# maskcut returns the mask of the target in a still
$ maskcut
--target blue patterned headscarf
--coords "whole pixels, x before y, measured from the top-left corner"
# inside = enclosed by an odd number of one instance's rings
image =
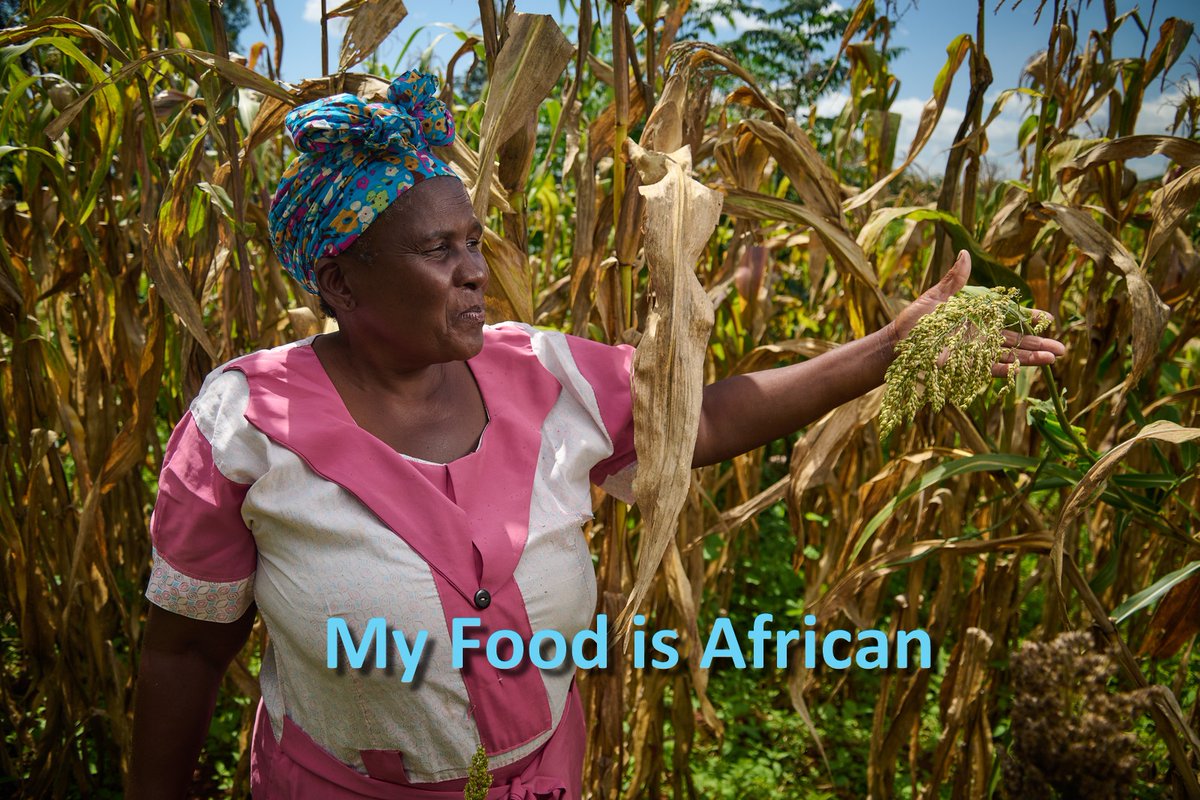
[[[387,102],[369,102],[346,92],[300,106],[289,113],[283,122],[299,153],[281,177],[268,218],[273,247],[283,267],[312,294],[317,294],[315,270],[318,258],[337,255],[347,249],[398,196],[426,178],[455,174],[447,164],[434,155],[429,147],[451,145],[455,134],[453,117],[436,95],[436,77],[415,71],[406,72],[390,84]]]

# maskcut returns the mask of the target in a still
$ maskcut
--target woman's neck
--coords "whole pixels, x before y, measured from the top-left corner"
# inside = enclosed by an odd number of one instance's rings
[[[420,403],[436,400],[447,387],[447,379],[457,362],[425,364],[405,363],[396,359],[395,354],[383,348],[352,342],[343,330],[334,333],[318,335],[311,344],[328,373],[347,388],[366,393],[382,393],[397,400]]]

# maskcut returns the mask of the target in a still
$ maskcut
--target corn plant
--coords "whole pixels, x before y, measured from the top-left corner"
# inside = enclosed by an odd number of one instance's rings
[[[514,318],[599,339],[687,353],[669,369],[637,371],[638,395],[664,399],[638,412],[637,446],[664,468],[645,471],[639,511],[596,493],[596,515],[585,531],[598,563],[599,611],[617,619],[633,596],[647,626],[681,631],[678,670],[636,670],[618,646],[608,669],[579,675],[585,710],[592,722],[584,776],[589,797],[800,796],[997,796],[1029,737],[1009,653],[1090,625],[1112,653],[1113,681],[1149,699],[1130,729],[1140,741],[1133,786],[1196,797],[1200,672],[1192,659],[1200,618],[1197,457],[1200,265],[1195,249],[1200,160],[1193,105],[1183,104],[1171,135],[1133,135],[1146,92],[1181,60],[1193,36],[1192,23],[1104,5],[1105,30],[1082,31],[1073,1],[1041,4],[1054,23],[1046,46],[987,109],[986,19],[951,42],[904,162],[896,163],[896,79],[886,67],[895,9],[863,0],[851,12],[837,53],[856,100],[832,122],[797,116],[727,51],[677,39],[694,7],[686,0],[581,2],[570,40],[552,21],[480,0],[480,30],[463,33],[443,83],[463,135],[446,157],[461,170],[488,231],[489,319]],[[232,55],[217,3],[55,2],[22,5],[20,25],[0,31],[0,340],[2,603],[0,693],[10,724],[0,753],[13,795],[33,797],[116,794],[129,759],[131,707],[149,561],[147,522],[166,436],[211,368],[234,355],[312,334],[322,327],[314,301],[283,278],[265,234],[270,196],[291,151],[280,125],[290,107],[338,91],[379,94],[390,71],[353,72],[404,19],[401,3],[355,3],[336,13],[349,19],[337,72],[287,85],[276,83],[284,34],[272,0],[254,4],[273,40]],[[783,442],[695,472],[678,463],[694,432],[695,399],[686,387],[819,354],[881,326],[943,271],[956,249],[971,251],[977,279],[1054,314],[1069,357],[932,413],[887,433],[877,420],[884,392],[866,394]],[[794,768],[762,785],[722,775],[722,756],[753,724],[731,712],[737,675],[699,667],[702,634],[717,613],[745,613],[774,589],[746,582],[769,565],[797,582],[787,613],[814,615],[818,633],[839,627],[928,630],[939,652],[935,667],[868,674],[801,667],[757,673],[753,695],[803,735],[785,746]],[[244,795],[261,630],[230,669],[196,788],[198,795]],[[940,179],[924,181],[909,171],[943,113],[953,80],[970,82],[967,111]],[[985,168],[991,122],[1009,104],[1024,104],[1018,179],[994,180]],[[1125,162],[1157,152],[1171,162],[1162,177],[1139,179]],[[1134,59],[1113,50],[1116,32],[1135,28],[1145,45]],[[870,715],[858,735],[830,723],[854,707]],[[689,232],[666,224],[681,207],[705,222]],[[762,554],[783,552],[791,563],[764,565]]]

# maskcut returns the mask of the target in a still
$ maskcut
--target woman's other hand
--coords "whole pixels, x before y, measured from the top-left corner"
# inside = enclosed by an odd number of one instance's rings
[[[964,250],[959,253],[957,260],[940,281],[903,310],[888,327],[894,345],[906,337],[921,318],[932,311],[959,291],[967,284],[971,271],[971,259],[968,251]],[[1066,353],[1066,348],[1061,342],[1052,338],[1033,335],[1023,335],[1016,331],[1006,330],[1004,334],[1006,347],[1015,348],[991,366],[992,374],[997,377],[1007,377],[1010,363],[1016,358],[1022,366],[1039,366],[1051,364]],[[1051,315],[1044,311],[1036,310],[1032,312],[1036,319],[1045,318],[1052,319]]]
[[[153,800],[185,797],[209,726],[220,682],[230,662],[248,639],[256,614],[254,604],[237,620],[231,623],[208,622],[188,618],[151,605],[142,640],[134,713],[133,752],[127,795],[132,800]]]

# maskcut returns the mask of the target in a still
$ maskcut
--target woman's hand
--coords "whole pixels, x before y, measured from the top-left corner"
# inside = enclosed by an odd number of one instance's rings
[[[710,465],[751,450],[808,425],[833,409],[882,384],[887,368],[895,358],[895,347],[913,328],[919,320],[964,287],[971,270],[970,256],[964,251],[942,280],[907,307],[884,329],[798,364],[730,377],[705,386],[692,467]],[[1008,374],[1008,363],[1016,356],[1022,365],[1037,366],[1050,364],[1066,352],[1064,346],[1054,339],[1005,331],[1005,343],[1014,349],[992,367],[992,374],[1000,378]]]
[[[135,700],[132,761],[127,789],[130,800],[153,800],[185,797],[209,726],[220,682],[229,664],[248,639],[257,613],[253,603],[242,617],[231,623],[206,622],[187,618],[151,604],[143,636]]]
[[[963,249],[952,267],[940,281],[903,310],[889,326],[893,346],[907,336],[920,319],[962,289],[967,283],[971,270],[971,259],[969,253]],[[992,365],[992,374],[997,377],[1007,377],[1010,362],[1017,358],[1022,366],[1039,366],[1052,364],[1059,357],[1065,355],[1066,347],[1055,339],[1032,335],[1023,335],[1016,331],[1005,330],[1005,346],[1016,349],[1009,352],[998,362]],[[1034,311],[1035,318],[1053,319],[1047,312]]]

